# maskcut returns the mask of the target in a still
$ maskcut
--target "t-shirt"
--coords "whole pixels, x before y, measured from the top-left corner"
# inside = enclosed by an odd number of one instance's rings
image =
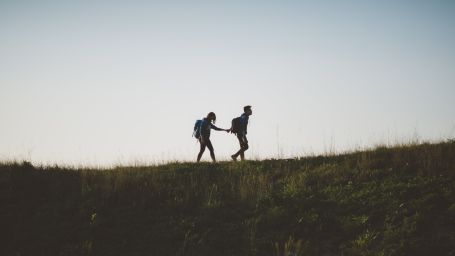
[[[210,122],[207,118],[203,118],[202,120],[201,131],[201,135],[207,138],[211,137],[210,136],[211,130],[212,129],[220,131],[223,129],[217,127]]]
[[[245,113],[243,113],[240,117],[240,130],[239,134],[246,135],[247,133],[247,129],[249,118],[249,116]]]

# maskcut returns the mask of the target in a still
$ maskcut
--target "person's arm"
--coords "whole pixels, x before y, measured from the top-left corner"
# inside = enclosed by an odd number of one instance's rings
[[[212,129],[213,129],[217,131],[229,131],[226,129],[219,128],[212,124],[210,124]]]

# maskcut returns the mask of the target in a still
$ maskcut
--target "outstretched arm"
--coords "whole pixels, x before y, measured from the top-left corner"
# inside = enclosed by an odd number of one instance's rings
[[[219,128],[212,124],[211,123],[211,128],[218,131],[229,131],[226,129]]]

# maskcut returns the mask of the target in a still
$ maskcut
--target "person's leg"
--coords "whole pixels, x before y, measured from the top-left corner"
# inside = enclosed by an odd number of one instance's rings
[[[241,142],[241,150],[240,155],[242,162],[245,159],[244,154],[245,151],[248,150],[249,147],[247,137],[246,139],[246,135],[244,135],[243,137],[242,135]]]
[[[213,162],[216,162],[214,151],[213,145],[212,144],[210,140],[211,139],[207,139],[206,145],[210,152],[210,156],[211,156]]]
[[[242,161],[244,160],[244,150],[245,152],[244,146],[245,148],[244,143],[243,136],[241,137],[239,137],[239,141],[240,147],[239,154]]]
[[[205,142],[203,140],[199,140],[200,146],[200,151],[197,157],[197,162],[200,162],[200,160],[205,150],[206,146]]]
[[[245,147],[244,138],[247,138],[243,135],[237,135],[238,141],[239,141],[240,149],[235,154],[231,156],[234,161],[236,161],[236,158],[240,155],[242,160],[244,160],[244,151],[246,150]],[[248,145],[246,145],[246,148],[248,148]]]
[[[239,135],[237,135],[237,138],[239,142],[240,147],[239,152],[238,150],[235,154],[231,155],[231,157],[234,161],[238,160],[236,159],[239,155],[240,153],[241,155],[242,143]]]

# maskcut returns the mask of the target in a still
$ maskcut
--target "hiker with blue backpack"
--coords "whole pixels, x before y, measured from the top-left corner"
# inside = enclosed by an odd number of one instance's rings
[[[247,136],[246,138],[247,133],[247,129],[249,118],[249,116],[253,114],[252,113],[251,106],[250,107],[249,105],[244,107],[244,113],[239,117],[233,119],[232,121],[232,125],[230,131],[236,135],[240,145],[240,148],[238,152],[231,156],[231,157],[233,161],[237,161],[238,156],[240,156],[242,161],[245,159],[244,154],[245,151],[249,149],[248,143]]]
[[[219,131],[224,131],[229,132],[229,129],[224,129],[216,127],[214,124],[216,121],[216,116],[214,112],[209,112],[207,117],[196,121],[194,128],[193,136],[197,138],[200,144],[200,151],[197,157],[197,162],[199,162],[204,152],[206,147],[209,149],[211,158],[213,162],[216,162],[213,145],[210,140],[210,133],[212,129]]]

